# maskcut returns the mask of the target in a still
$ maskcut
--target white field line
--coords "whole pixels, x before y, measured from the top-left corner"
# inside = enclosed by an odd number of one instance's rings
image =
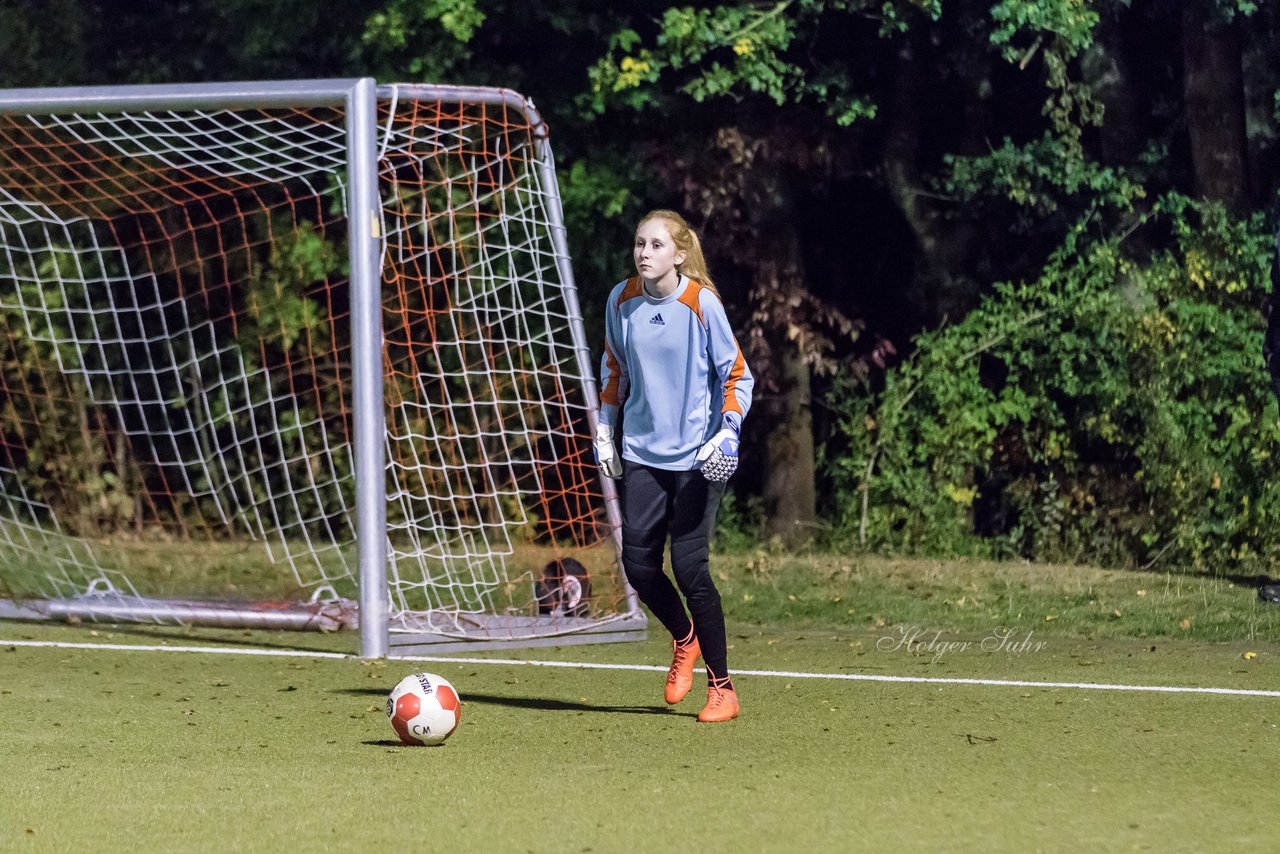
[[[1135,685],[1077,682],[1056,682],[945,677],[916,677],[862,674],[820,673],[764,670],[733,670],[733,676],[748,676],[870,682],[1073,689],[1188,694],[1203,694],[1262,697],[1280,697],[1280,690],[1264,690],[1198,687]],[[206,646],[179,646],[29,641],[0,639],[0,647],[35,647],[95,650],[177,652],[234,655],[346,659],[355,657],[344,654],[312,651],[247,649]],[[649,665],[485,658],[453,656],[394,656],[389,660],[417,662],[546,667],[588,669],[666,672],[666,667]]]

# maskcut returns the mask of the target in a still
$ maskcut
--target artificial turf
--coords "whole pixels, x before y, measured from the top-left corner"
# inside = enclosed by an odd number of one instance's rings
[[[299,849],[379,851],[824,851],[901,849],[934,851],[1265,850],[1280,836],[1273,781],[1280,748],[1280,698],[1006,686],[823,680],[781,676],[738,676],[744,716],[728,725],[698,725],[699,690],[673,709],[661,702],[662,673],[457,662],[415,662],[0,646],[0,851],[275,851]],[[731,663],[736,669],[1190,686],[1280,691],[1280,644],[1034,636],[1038,650],[986,652],[981,633],[942,638],[973,645],[939,655],[881,641],[898,635],[893,625],[846,631],[731,625]],[[351,637],[0,623],[0,639],[352,651]],[[464,701],[461,728],[440,748],[399,747],[384,714],[386,692],[415,669],[437,672],[454,682]],[[669,648],[656,637],[648,642],[495,653],[478,657],[664,665]]]

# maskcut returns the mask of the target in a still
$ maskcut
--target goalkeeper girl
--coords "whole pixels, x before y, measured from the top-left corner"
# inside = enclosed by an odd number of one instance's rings
[[[753,381],[708,272],[698,237],[679,213],[660,209],[645,215],[636,229],[633,253],[637,274],[613,287],[606,308],[606,339],[601,371],[600,417],[595,438],[596,457],[605,475],[621,480],[623,563],[627,578],[641,600],[672,635],[674,655],[665,690],[665,701],[677,704],[691,689],[695,661],[702,656],[708,677],[708,701],[697,718],[701,721],[728,721],[739,715],[739,701],[728,672],[725,625],[720,597],[709,571],[709,539],[724,485],[737,466],[740,427],[751,402]],[[673,576],[680,593],[663,570],[663,555],[669,536]]]

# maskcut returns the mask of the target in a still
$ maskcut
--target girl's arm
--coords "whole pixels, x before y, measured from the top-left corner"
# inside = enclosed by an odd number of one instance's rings
[[[720,301],[714,294],[704,290],[701,305],[707,327],[708,341],[708,354],[717,376],[723,385],[722,421],[736,422],[735,427],[740,425],[751,405],[754,380],[741,351]]]
[[[618,288],[611,292],[605,311],[606,319],[605,344],[600,373],[600,423],[613,427],[617,422],[619,408],[625,402],[629,387],[629,378],[624,351],[620,342],[620,314],[616,309]]]

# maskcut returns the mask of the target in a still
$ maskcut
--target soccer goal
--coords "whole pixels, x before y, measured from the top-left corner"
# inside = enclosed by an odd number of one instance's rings
[[[646,621],[619,568],[617,498],[590,455],[596,395],[566,244],[547,126],[529,101],[510,90],[389,84],[358,80],[0,91],[0,617],[327,629],[359,626],[362,655],[643,638]]]

